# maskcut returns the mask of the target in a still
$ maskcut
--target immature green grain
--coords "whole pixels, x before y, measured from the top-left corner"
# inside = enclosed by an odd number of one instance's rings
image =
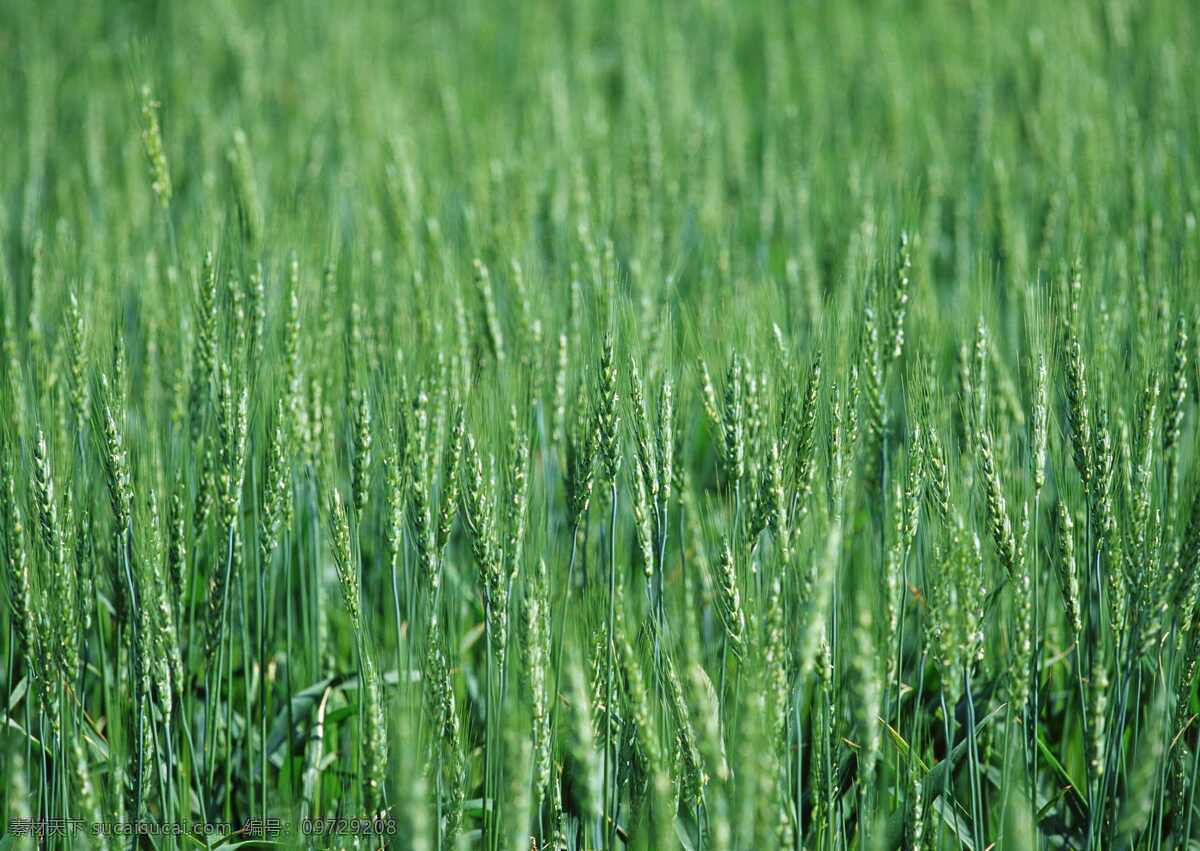
[[[794,443],[794,457],[793,461],[796,510],[802,515],[808,511],[817,465],[815,437],[817,413],[820,392],[822,372],[822,360],[819,350],[814,356],[808,372],[800,418]]]
[[[739,489],[746,475],[746,461],[748,421],[745,396],[746,384],[743,359],[735,353],[730,359],[726,374],[722,404],[718,408],[710,379],[704,366],[704,390],[705,408],[720,437],[718,445],[727,480],[734,489]]]
[[[35,509],[38,519],[39,538],[44,552],[46,571],[44,575],[46,600],[55,601],[55,615],[44,628],[39,629],[42,640],[49,643],[41,645],[42,652],[50,652],[58,667],[59,675],[69,683],[78,667],[79,636],[76,607],[73,600],[74,583],[67,560],[63,530],[60,525],[58,502],[44,434],[39,428],[33,449],[33,485]],[[52,705],[55,699],[51,691],[52,685],[48,677],[44,677],[41,683],[45,704]],[[31,606],[29,612],[37,612]]]
[[[742,658],[746,633],[746,619],[742,604],[733,552],[728,541],[722,544],[721,557],[713,579],[717,594],[717,611],[724,626],[730,649],[738,659]]]
[[[603,729],[607,726],[611,737],[616,721],[616,709],[615,700],[611,700],[608,685],[609,669],[608,665],[609,651],[613,643],[609,638],[604,629],[595,629],[591,631],[590,650],[588,655],[589,673],[590,704],[592,708],[594,725]],[[608,767],[602,766],[602,774]]]
[[[910,809],[907,823],[909,847],[915,849],[921,849],[925,847],[925,817],[924,784],[921,778],[914,769],[912,773],[912,788],[910,796]]]
[[[1044,356],[1039,354],[1036,368],[1031,445],[1033,466],[1033,477],[1035,497],[1044,489],[1046,482],[1046,458],[1048,442],[1048,374]]]
[[[1197,605],[1200,604],[1200,488],[1198,488],[1192,500],[1187,526],[1182,538],[1179,555],[1179,574],[1181,578],[1179,609],[1179,621],[1181,633],[1178,640],[1182,647],[1188,631],[1196,631],[1198,626],[1194,617]],[[1194,663],[1194,658],[1189,658],[1189,662]]]
[[[173,695],[178,692],[182,669],[182,662],[176,630],[174,611],[164,564],[161,537],[161,527],[158,503],[154,491],[150,489],[147,506],[147,528],[150,539],[149,556],[144,569],[146,573],[142,605],[149,610],[152,627],[150,642],[152,653],[151,674],[160,711],[168,720],[171,715]]]
[[[255,178],[253,161],[246,132],[240,127],[234,130],[231,145],[226,155],[231,168],[241,224],[243,232],[251,245],[257,244],[261,237],[263,226],[263,212]]]
[[[628,692],[628,701],[636,744],[635,753],[639,762],[640,771],[647,785],[647,798],[651,810],[649,826],[655,847],[667,847],[674,839],[674,810],[670,801],[671,780],[667,769],[666,756],[653,713],[651,701],[642,667],[626,634],[621,632],[621,661]]]
[[[720,437],[724,440],[724,427],[715,389],[707,363],[702,358],[698,363],[701,375],[701,389],[703,409],[710,422],[718,431]]]
[[[5,415],[0,520],[5,587],[0,761],[10,818],[183,821],[397,814],[401,831],[370,846],[527,848],[854,849],[1065,845],[1158,851],[1195,842],[1200,514],[1191,402],[1200,399],[1197,352],[1195,122],[1184,121],[1196,36],[1175,4],[1111,3],[1097,19],[1102,34],[1074,53],[1042,9],[1015,27],[1012,5],[988,10],[992,63],[943,47],[973,16],[949,14],[947,30],[842,4],[819,15],[829,31],[866,37],[804,41],[813,13],[764,29],[736,3],[683,27],[674,15],[625,14],[614,48],[605,15],[575,15],[569,33],[540,29],[488,73],[429,62],[384,110],[370,66],[389,35],[353,13],[339,17],[334,50],[252,62],[260,46],[295,47],[297,18],[240,16],[231,39],[214,38],[183,9],[170,26],[194,34],[195,62],[148,60],[165,101],[186,103],[186,170],[165,155],[170,119],[147,94],[136,139],[110,126],[112,67],[65,75],[47,58],[91,42],[103,16],[76,16],[52,46],[37,26],[16,26],[30,60],[0,97],[21,137],[0,219],[0,412]],[[881,33],[891,66],[909,67],[924,47],[938,74],[878,74],[856,89],[855,110],[819,109],[822,92],[841,91]],[[1008,96],[955,112],[955,92],[1017,69],[1041,110],[1026,128]],[[440,12],[405,36],[430,49],[452,31],[469,59],[494,32],[486,15],[460,27]],[[1065,69],[1107,82],[1111,116],[1062,87]],[[325,597],[352,579],[358,608],[339,613]],[[895,104],[930,104],[931,140]],[[334,268],[305,280],[292,246]],[[862,156],[884,126],[897,158]],[[435,53],[391,50],[388,72]],[[1044,614],[1043,553],[1058,598]],[[1096,271],[1094,293],[1082,294],[1080,263]],[[483,104],[506,120],[478,121]]]
[[[76,430],[81,434],[86,426],[89,401],[87,374],[88,361],[85,319],[78,300],[77,294],[73,289],[69,295],[66,323],[69,365],[68,380],[70,396],[70,407]]]
[[[220,516],[222,533],[219,563],[215,566],[209,584],[209,649],[214,648],[226,622],[230,584],[235,573],[234,568],[241,556],[241,534],[239,522],[245,469],[248,393],[244,385],[237,393],[233,388],[230,367],[222,363],[217,402],[217,431],[219,462],[219,471],[217,481],[217,500]]]
[[[129,599],[129,578],[125,562],[132,544],[131,538],[133,502],[132,477],[123,433],[118,425],[113,407],[111,390],[106,378],[102,377],[101,386],[101,410],[103,447],[101,455],[113,518],[114,557],[112,566],[111,585],[117,615],[124,615],[133,601]]]
[[[637,745],[637,754],[641,761],[642,771],[648,776],[660,766],[663,755],[655,721],[653,720],[645,681],[640,662],[627,636],[623,631],[621,638],[621,663],[627,685],[629,696],[629,703]]]
[[[649,581],[654,574],[657,555],[654,536],[651,504],[644,479],[637,475],[634,479],[634,496],[631,507],[636,531],[636,540],[645,578]]]
[[[598,449],[597,432],[582,413],[578,413],[567,436],[566,447],[566,474],[564,478],[564,485],[568,514],[574,527],[578,525],[588,508],[594,483]]]
[[[861,397],[861,377],[859,364],[852,363],[850,370],[844,402],[844,410],[841,415],[844,422],[844,429],[845,457],[849,465],[857,460],[857,455],[860,448],[861,426],[860,419]]]
[[[698,744],[706,765],[715,780],[724,784],[730,777],[730,770],[725,748],[724,722],[722,716],[721,706],[716,689],[703,666],[695,663],[688,668],[688,688],[698,733]]]
[[[242,378],[247,374],[244,363],[237,362],[249,353],[250,325],[246,308],[246,295],[245,290],[236,277],[229,277],[225,283],[227,306],[225,315],[228,325],[228,350],[235,355],[234,370]]]
[[[456,847],[456,841],[461,825],[466,789],[466,763],[463,752],[462,731],[449,669],[441,646],[439,623],[435,612],[428,627],[423,671],[424,694],[427,711],[432,724],[434,736],[431,748],[436,754],[436,773],[434,779],[438,789],[439,801],[444,797],[443,840],[447,847]]]
[[[207,251],[204,256],[197,292],[195,324],[196,328],[195,347],[192,358],[193,368],[189,399],[189,412],[190,432],[194,442],[201,438],[212,386],[217,377],[217,298],[218,292],[216,262],[212,251]],[[115,386],[119,392],[123,384],[116,381]]]
[[[329,401],[324,382],[318,375],[311,375],[308,380],[305,423],[307,427],[304,446],[308,463],[320,474],[328,471],[334,460],[334,421],[332,408]]]
[[[924,454],[928,472],[925,493],[944,525],[951,521],[951,497],[949,473],[944,450],[940,439],[935,431],[930,430],[927,434],[927,446]]]
[[[530,457],[529,440],[523,429],[517,424],[514,410],[507,480],[506,538],[503,555],[508,560],[507,581],[510,586],[518,574],[524,554],[525,533],[528,511],[528,470]]]
[[[273,425],[268,429],[267,464],[263,480],[262,515],[260,534],[260,551],[264,570],[269,563],[278,544],[279,536],[287,510],[286,505],[290,497],[289,476],[287,456],[287,413],[284,400],[280,399],[277,403]]]
[[[1016,711],[1025,706],[1029,698],[1031,665],[1034,645],[1033,621],[1034,591],[1027,562],[1023,557],[1019,562],[1019,571],[1009,579],[1012,583],[1012,633],[1010,659],[1006,681],[1006,688],[1010,704]],[[1028,507],[1026,503],[1024,527],[1028,528]]]
[[[861,351],[861,369],[865,379],[864,393],[867,411],[867,426],[872,448],[877,446],[884,436],[886,424],[884,357],[877,315],[874,305],[868,304],[863,307],[863,338],[860,343]]]
[[[833,673],[832,650],[828,642],[821,638],[816,666],[819,687],[812,727],[813,755],[810,767],[810,778],[814,800],[811,822],[814,829],[823,830],[827,825],[833,810],[833,779],[830,772],[836,720],[833,710]]]
[[[780,577],[776,576],[770,584],[762,634],[762,650],[768,713],[767,728],[772,738],[780,748],[787,740],[786,728],[789,692],[789,676],[788,665],[790,655],[786,640],[783,585]]]
[[[184,508],[184,501],[186,494],[186,483],[181,469],[177,474],[168,505],[167,522],[167,572],[172,598],[181,601],[187,577],[188,563],[188,541]]]
[[[85,818],[91,819],[94,824],[103,821],[103,814],[99,797],[89,768],[86,753],[79,735],[71,738],[71,769],[74,776],[75,786],[78,791],[81,811]],[[107,847],[107,843],[101,842],[98,847]]]
[[[470,323],[465,302],[460,288],[455,292],[454,301],[454,326],[456,350],[455,357],[459,367],[458,379],[460,392],[465,395],[470,389],[474,378],[473,366],[474,362],[471,355],[472,346],[471,339]]]
[[[912,271],[912,259],[908,232],[901,232],[897,252],[897,263],[890,307],[889,320],[890,343],[887,353],[887,362],[896,361],[902,356],[905,340],[905,322],[909,298],[910,282]]]
[[[983,566],[982,549],[978,535],[973,532],[963,538],[957,561],[959,594],[963,602],[962,613],[962,645],[965,651],[965,658],[968,663],[979,663],[984,661],[984,622],[988,591]]]
[[[588,692],[579,660],[573,653],[568,660],[566,669],[571,722],[568,753],[570,757],[582,811],[581,815],[593,822],[600,821],[603,805],[601,782],[601,768],[597,760],[597,747]]]
[[[965,530],[956,516],[945,531],[945,539],[938,544],[935,554],[936,570],[927,573],[925,595],[928,601],[928,615],[924,622],[926,651],[938,665],[948,700],[957,701],[963,670],[975,661],[982,647],[982,610],[984,594],[981,580],[978,538]]]
[[[33,448],[34,476],[33,482],[36,511],[39,522],[39,538],[42,544],[51,570],[56,572],[65,568],[66,556],[62,530],[59,525],[58,502],[55,493],[54,482],[44,433],[39,428]]]
[[[609,333],[604,337],[597,381],[595,411],[598,456],[602,481],[612,487],[616,482],[621,462],[619,401],[618,384],[613,335]]]
[[[1005,427],[1011,426],[1014,430],[1024,430],[1026,418],[1020,392],[1014,380],[1012,372],[997,348],[993,347],[989,350],[991,354],[990,363],[995,375],[997,405]]]
[[[1103,775],[1105,767],[1104,761],[1106,742],[1106,723],[1108,703],[1109,682],[1107,668],[1103,652],[1097,652],[1093,660],[1088,687],[1088,755],[1090,775],[1095,780]]]
[[[67,552],[67,535],[76,531],[73,507],[76,501],[69,486],[64,501],[63,522],[60,537],[64,552],[61,563],[52,566],[52,572],[47,578],[48,599],[55,601],[63,610],[54,619],[57,655],[60,674],[64,683],[70,683],[78,677],[81,664],[81,645],[84,640],[85,603],[79,596],[82,586],[79,578],[84,566],[77,561],[70,561],[77,550],[73,547]]]
[[[551,656],[551,632],[549,591],[544,560],[539,559],[535,567],[528,573],[523,608],[521,640],[524,674],[530,707],[533,754],[533,778],[534,808],[539,807],[550,783],[552,746],[547,684],[547,674]]]
[[[906,549],[904,528],[905,520],[904,496],[901,482],[893,479],[888,509],[891,516],[891,527],[889,531],[889,545],[884,559],[882,598],[884,613],[881,646],[892,647],[897,639],[902,601],[901,596]],[[888,682],[892,682],[895,672],[895,655],[887,652],[885,674]]]
[[[408,424],[407,443],[404,451],[409,469],[408,474],[410,513],[421,572],[434,597],[438,596],[442,579],[440,567],[438,560],[428,473],[430,463],[427,438],[428,426],[428,398],[423,389],[418,389],[414,399],[411,420]],[[393,486],[393,502],[399,501],[400,495],[398,488]]]
[[[385,778],[387,773],[388,751],[388,735],[382,686],[380,677],[370,653],[364,652],[361,657],[363,688],[363,697],[365,704],[365,728],[363,738],[363,756],[364,766],[363,777],[364,789],[363,794],[368,817],[377,818],[384,814],[385,794]]]
[[[1143,646],[1146,653],[1159,640],[1159,632],[1165,625],[1171,600],[1169,593],[1164,597],[1171,582],[1175,578],[1172,564],[1164,562],[1152,562],[1134,565],[1130,572],[1134,578],[1137,604],[1144,619],[1141,624]],[[1156,509],[1148,525],[1145,550],[1150,553],[1161,552],[1167,528],[1161,509]]]
[[[11,623],[15,632],[16,646],[22,649],[30,665],[35,667],[41,659],[39,635],[35,612],[25,531],[20,504],[17,498],[13,459],[14,451],[5,439],[0,447],[0,473],[3,489],[2,513],[4,540],[4,550],[8,596],[12,610]]]
[[[768,388],[768,384],[765,375],[756,373],[752,361],[747,356],[744,360],[742,375],[744,384],[743,393],[746,423],[745,430],[747,464],[752,472],[756,471],[761,461],[762,438],[765,432],[766,420],[766,408],[764,404],[764,396]]]
[[[173,192],[171,178],[165,152],[159,116],[160,102],[154,99],[149,84],[144,84],[141,90],[142,104],[142,141],[151,172],[152,188],[161,207],[165,209],[169,207]]]
[[[96,614],[96,600],[94,588],[95,574],[95,560],[94,550],[95,528],[93,512],[91,506],[80,506],[78,519],[73,524],[72,533],[74,537],[74,556],[76,568],[76,586],[74,593],[80,610],[78,616],[81,643],[86,641],[93,625]],[[67,506],[75,505],[74,494],[69,492]]]
[[[979,438],[980,465],[985,490],[987,514],[990,528],[998,559],[1011,579],[1018,571],[1017,556],[1017,547],[1003,489],[996,466],[990,433],[984,431]]]
[[[266,324],[266,292],[262,262],[256,262],[249,274],[247,283],[246,296],[248,305],[250,336],[250,341],[248,353],[252,363],[256,364],[261,362]]]
[[[345,327],[339,320],[338,299],[341,291],[339,285],[337,254],[333,252],[325,261],[321,278],[319,293],[319,322],[316,330],[318,344],[322,346],[332,346],[337,333]]]
[[[462,450],[465,436],[465,417],[461,405],[455,413],[450,438],[445,453],[438,518],[436,546],[439,555],[444,555],[445,549],[449,541],[458,507],[460,492]]]
[[[34,353],[44,355],[45,351],[44,302],[46,298],[45,263],[45,233],[39,227],[33,235],[31,249],[31,260],[29,272],[29,293],[25,325],[30,348]]]
[[[363,522],[362,518],[366,508],[370,493],[370,475],[372,442],[371,423],[371,411],[368,393],[360,388],[355,394],[356,400],[354,410],[352,470],[352,496],[355,513],[359,523]]]
[[[132,479],[123,434],[117,424],[112,405],[122,399],[119,389],[114,393],[107,380],[101,379],[101,398],[104,442],[102,457],[114,519],[115,545],[112,586],[115,595],[125,602],[118,605],[118,613],[125,615],[132,611],[134,628],[129,631],[130,677],[135,685],[131,713],[137,720],[134,728],[133,745],[128,754],[133,782],[129,792],[135,818],[141,818],[142,792],[152,747],[148,747],[149,725],[145,723],[145,704],[148,698],[147,685],[151,661],[151,639],[147,627],[151,610],[150,605],[143,601],[139,586],[145,571],[137,571],[133,556],[132,524],[133,498]]]
[[[508,604],[508,584],[496,531],[496,488],[492,476],[485,477],[482,459],[473,435],[466,436],[464,460],[466,471],[464,479],[464,520],[470,536],[471,549],[480,572],[480,581],[490,632],[497,652],[507,646]]]
[[[555,362],[554,383],[551,423],[551,441],[554,446],[559,447],[563,446],[566,438],[566,421],[567,389],[569,358],[567,334],[560,334],[558,338],[557,355]]]
[[[195,534],[200,535],[204,530],[216,504],[217,494],[217,478],[214,454],[209,447],[203,441],[197,450],[200,457],[199,468],[197,472],[197,478],[192,527]]]
[[[1180,314],[1177,320],[1175,337],[1172,352],[1170,378],[1167,405],[1164,411],[1163,434],[1163,445],[1164,455],[1170,457],[1181,437],[1188,387],[1188,350],[1187,323],[1184,315]]]
[[[671,498],[674,481],[677,475],[675,452],[676,432],[673,385],[669,379],[664,379],[660,390],[657,414],[658,426],[656,438],[656,454],[660,485],[660,514],[659,523],[665,526],[666,522],[665,512]],[[662,529],[660,535],[666,532]]]
[[[519,339],[521,354],[521,368],[527,370],[533,365],[533,358],[542,345],[542,323],[535,313],[525,281],[524,268],[515,256],[510,263],[511,280],[519,313]]]
[[[904,509],[900,527],[899,539],[902,543],[902,557],[907,558],[915,543],[921,515],[921,496],[925,489],[926,469],[925,459],[926,447],[923,437],[921,426],[916,425],[909,441],[907,455],[903,494],[903,503]]]
[[[667,690],[676,731],[676,747],[680,768],[675,774],[680,780],[683,800],[694,806],[703,800],[704,792],[709,780],[699,748],[695,731],[687,705],[687,701],[672,659],[668,654],[664,659]]]
[[[131,792],[131,800],[136,803],[138,787],[144,785],[151,770],[149,764],[154,758],[154,743],[145,720],[151,712],[150,703],[156,692],[170,694],[169,684],[156,682],[161,672],[165,670],[155,646],[155,617],[157,608],[154,591],[154,579],[150,565],[154,548],[148,522],[139,522],[139,526],[145,527],[146,553],[138,553],[132,564],[131,597],[134,601],[133,622],[136,626],[130,632],[131,677],[134,683],[133,692],[134,717],[138,726],[133,727],[137,747],[131,754],[131,772],[134,778],[134,788]]]
[[[977,319],[973,348],[971,355],[971,384],[973,408],[972,412],[973,422],[972,428],[976,430],[983,428],[988,407],[990,382],[987,368],[990,360],[991,345],[987,325],[982,316]]]
[[[803,613],[798,654],[799,675],[803,681],[813,672],[821,642],[826,632],[826,622],[831,610],[842,543],[842,527],[840,521],[836,520],[827,534],[824,552],[811,568],[813,574],[811,600]]]
[[[874,784],[874,775],[879,756],[881,741],[881,723],[879,718],[881,705],[881,686],[877,655],[874,643],[871,607],[860,600],[856,607],[857,612],[854,630],[855,651],[853,659],[854,704],[856,708],[856,723],[860,747],[858,758],[859,783],[864,795]]]
[[[357,632],[362,630],[358,567],[353,557],[349,521],[344,503],[339,490],[334,488],[329,506],[329,519],[330,545],[344,603],[354,628]]]
[[[1133,531],[1139,555],[1143,555],[1152,502],[1151,484],[1154,473],[1154,459],[1157,442],[1154,438],[1160,388],[1158,378],[1150,376],[1142,393],[1136,425],[1133,466],[1130,488],[1133,505]]]
[[[502,365],[505,360],[505,351],[504,336],[500,321],[490,274],[487,266],[478,258],[473,261],[475,283],[482,305],[488,345],[497,364]]]
[[[791,563],[791,530],[789,503],[784,478],[783,453],[777,440],[771,442],[765,473],[765,485],[763,499],[764,512],[770,517],[766,524],[770,526],[780,552],[781,561],[785,564]]]
[[[1098,542],[1101,547],[1109,543],[1116,532],[1117,525],[1113,505],[1113,486],[1116,467],[1116,462],[1106,408],[1097,408],[1095,420],[1093,456],[1095,469],[1094,474],[1093,496]]]
[[[648,504],[657,504],[659,495],[660,477],[655,436],[650,421],[643,383],[636,362],[631,359],[629,365],[632,417],[632,429],[634,437],[634,443],[642,487]]]
[[[299,260],[293,251],[289,258],[286,277],[284,335],[283,343],[285,396],[288,413],[288,433],[291,442],[304,434],[306,427],[303,421],[304,404],[303,391],[303,367],[301,359],[301,338],[300,281]]]
[[[1093,469],[1091,461],[1092,441],[1086,373],[1079,333],[1079,291],[1082,286],[1077,265],[1072,273],[1068,287],[1069,307],[1064,322],[1064,347],[1066,359],[1065,367],[1068,422],[1074,452],[1073,456],[1076,468],[1083,484],[1085,495],[1089,495]]]
[[[114,412],[112,393],[106,378],[101,378],[101,389],[104,477],[108,486],[109,503],[113,509],[113,518],[116,536],[122,544],[132,525],[133,519],[133,488],[128,455],[125,448],[125,438],[116,419],[119,413]]]
[[[1073,637],[1077,640],[1083,628],[1078,573],[1075,555],[1075,546],[1074,523],[1070,512],[1064,503],[1060,502],[1058,506],[1058,571],[1067,624]]]

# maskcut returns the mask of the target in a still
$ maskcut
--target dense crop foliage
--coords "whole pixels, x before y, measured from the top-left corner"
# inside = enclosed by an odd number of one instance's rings
[[[1200,414],[1200,33],[1188,2],[914,2],[237,3],[0,3],[0,652],[2,847],[30,848],[51,819],[79,819],[81,834],[46,838],[52,848],[280,847],[753,849],[1180,848],[1199,842]],[[135,823],[160,836],[96,835],[98,826]],[[206,823],[210,836],[162,836],[172,825]]]

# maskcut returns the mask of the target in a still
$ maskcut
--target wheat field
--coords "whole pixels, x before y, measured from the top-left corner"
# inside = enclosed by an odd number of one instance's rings
[[[1185,1],[996,0],[429,2],[0,2],[0,849],[279,848],[530,849],[1147,849],[1200,849],[1200,451],[1200,101],[1200,19]]]

